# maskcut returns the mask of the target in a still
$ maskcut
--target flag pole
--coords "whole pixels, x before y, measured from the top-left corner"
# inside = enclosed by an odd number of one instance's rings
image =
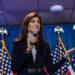
[[[3,28],[0,29],[1,37],[2,41],[1,39],[2,45],[2,75],[3,75],[3,55],[4,49],[5,49],[10,59],[11,60],[12,60],[10,55],[6,47],[5,42],[3,39],[4,32],[6,34],[7,34],[7,30]]]
[[[58,40],[59,40],[60,34],[60,32],[63,32],[61,31],[65,32],[63,31],[62,27],[57,26],[56,28],[55,26],[54,32],[57,32],[58,34]],[[60,55],[60,59],[62,59],[61,50],[60,46],[61,48],[61,42],[59,41],[59,45]],[[61,67],[61,75],[63,75],[62,66]]]
[[[60,46],[61,48],[61,42],[59,40],[59,45],[60,55],[60,59],[62,59],[61,50]],[[63,75],[62,66],[61,67],[61,75]],[[58,36],[58,38],[59,38],[59,37]]]
[[[6,51],[11,61],[12,61],[12,59],[6,47],[5,42],[4,40],[1,40],[2,43],[4,48],[5,48]]]
[[[60,59],[62,59],[61,48],[61,42],[59,40],[59,45],[60,55]],[[58,27],[59,30],[57,31],[58,35],[58,40],[60,36],[60,28]],[[63,75],[62,65],[61,68],[61,75]]]
[[[67,51],[61,39],[61,37],[59,37],[59,41],[60,41],[63,48],[66,54],[66,52]],[[71,60],[69,56],[68,55],[68,59],[71,64]]]
[[[3,43],[2,46],[2,75],[3,75],[3,54],[4,50],[3,47]]]
[[[57,32],[58,34],[59,45],[60,51],[60,59],[62,59],[61,50],[61,48],[60,48],[62,44],[62,46],[66,54],[66,49],[62,41],[60,36],[60,32],[64,32],[63,28],[58,26],[56,28],[55,26],[54,32]],[[71,64],[71,60],[69,56],[68,55],[68,59]],[[61,75],[63,75],[62,66],[61,67]]]

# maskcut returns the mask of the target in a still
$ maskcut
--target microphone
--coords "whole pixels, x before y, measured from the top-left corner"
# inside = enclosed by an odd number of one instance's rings
[[[33,36],[38,37],[38,33],[35,29],[33,32]]]
[[[38,33],[35,29],[32,33],[34,37],[35,35],[36,39],[38,37]],[[32,38],[31,34],[30,36],[29,34],[27,38],[28,40]]]
[[[38,33],[35,29],[33,32],[33,36],[35,36],[38,40]],[[37,40],[35,43],[36,47],[38,43],[38,42]]]
[[[32,33],[34,37],[35,36],[37,39],[38,37],[38,33],[35,29]],[[27,40],[29,40],[33,37],[31,35],[28,35]],[[32,41],[30,44],[33,45]],[[38,42],[33,43],[36,44]]]

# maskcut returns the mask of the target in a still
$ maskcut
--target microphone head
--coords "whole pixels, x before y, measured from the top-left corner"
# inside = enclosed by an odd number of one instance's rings
[[[34,37],[35,36],[39,35],[38,34],[38,33],[35,29],[33,32]]]

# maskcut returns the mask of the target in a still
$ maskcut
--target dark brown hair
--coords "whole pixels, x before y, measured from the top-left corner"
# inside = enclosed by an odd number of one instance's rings
[[[29,23],[33,17],[38,17],[40,21],[40,25],[41,25],[42,25],[42,21],[40,15],[38,13],[34,12],[33,12],[29,14],[25,17],[23,22],[21,31],[19,37],[14,40],[14,42],[17,42],[25,40],[25,38],[27,38],[28,29],[27,28]],[[38,34],[39,35],[38,39],[40,44],[44,43],[45,42],[43,38],[42,29],[42,27],[40,26],[40,30]]]

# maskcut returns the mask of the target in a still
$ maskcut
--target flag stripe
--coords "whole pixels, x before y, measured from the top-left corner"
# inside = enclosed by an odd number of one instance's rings
[[[71,64],[68,68],[71,74],[71,75],[75,75],[74,69],[73,71]]]

